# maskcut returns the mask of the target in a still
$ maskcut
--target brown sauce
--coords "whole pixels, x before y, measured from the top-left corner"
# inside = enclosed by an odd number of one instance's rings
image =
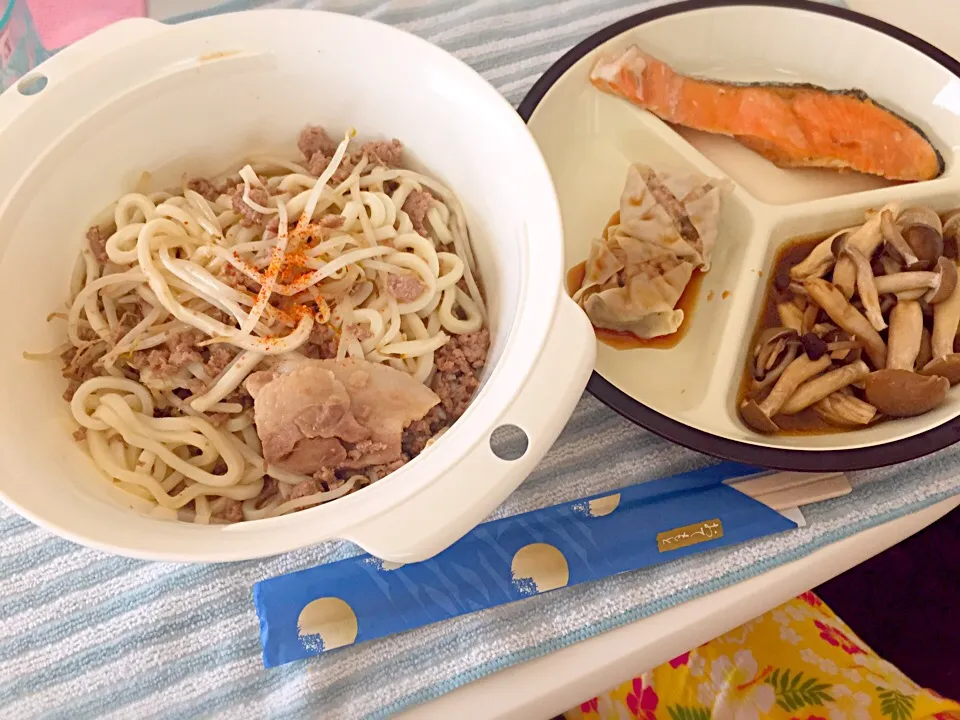
[[[685,337],[691,325],[693,312],[696,306],[705,274],[699,269],[695,269],[689,282],[675,305],[675,309],[683,310],[684,318],[676,332],[661,337],[645,339],[626,331],[617,331],[593,326],[598,340],[609,346],[619,350],[642,348],[661,349],[669,349],[674,347]],[[585,260],[569,269],[566,276],[567,291],[571,296],[581,287],[585,273]],[[619,223],[620,216],[619,211],[613,214],[604,228],[604,234],[611,226]],[[724,293],[725,297],[730,293]]]
[[[760,315],[752,335],[737,397],[737,408],[749,396],[752,382],[751,364],[752,352],[760,335],[764,330],[781,326],[777,305],[782,302],[791,298],[789,291],[781,292],[776,287],[776,279],[789,273],[790,269],[808,256],[811,250],[824,239],[834,233],[830,233],[811,237],[800,237],[785,243],[776,256],[770,273],[761,308]],[[824,422],[811,407],[794,415],[777,415],[772,419],[781,429],[775,435],[784,436],[803,436],[829,434],[844,432],[854,428],[843,428]]]

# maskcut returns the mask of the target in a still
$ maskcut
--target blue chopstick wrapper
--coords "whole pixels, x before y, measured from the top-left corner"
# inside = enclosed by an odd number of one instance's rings
[[[723,482],[766,472],[762,468],[724,462],[707,468],[622,488],[618,490],[481,524],[443,552],[424,562],[402,565],[363,555],[261,581],[254,586],[253,596],[259,619],[264,666],[271,667],[558,589],[795,528],[796,523]]]

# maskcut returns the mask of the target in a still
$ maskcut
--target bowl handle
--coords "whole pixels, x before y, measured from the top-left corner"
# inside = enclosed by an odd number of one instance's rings
[[[51,85],[61,82],[70,75],[120,49],[166,28],[158,21],[145,18],[128,18],[107,26],[61,50],[27,73],[19,82],[29,81],[33,77],[43,75]],[[19,115],[34,103],[35,97],[21,94],[16,83],[0,95],[0,133]]]
[[[585,314],[566,294],[562,294],[544,348],[520,392],[501,417],[496,427],[515,425],[527,434],[528,446],[521,458],[512,461],[500,459],[492,451],[488,436],[476,444],[447,474],[461,476],[461,482],[439,481],[431,484],[401,504],[349,531],[342,536],[380,559],[402,563],[418,562],[429,558],[445,549],[482,521],[527,477],[553,444],[568,420],[581,396],[594,365],[596,346],[593,330]],[[495,483],[486,478],[498,478]]]

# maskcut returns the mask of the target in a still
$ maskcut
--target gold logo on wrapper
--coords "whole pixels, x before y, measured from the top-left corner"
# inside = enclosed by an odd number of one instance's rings
[[[723,537],[723,529],[721,519],[713,519],[663,532],[657,534],[658,551],[662,553],[721,538]]]

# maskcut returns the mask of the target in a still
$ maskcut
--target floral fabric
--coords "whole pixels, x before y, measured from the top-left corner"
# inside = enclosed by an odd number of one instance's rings
[[[880,658],[813,593],[806,593],[776,609],[637,678],[564,713],[565,720],[773,720],[960,720],[960,704],[919,687],[890,663]]]

